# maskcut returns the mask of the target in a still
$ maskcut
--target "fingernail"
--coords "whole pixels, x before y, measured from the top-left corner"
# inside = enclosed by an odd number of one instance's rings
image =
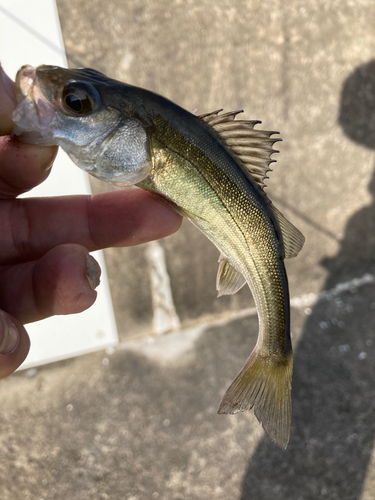
[[[16,327],[2,311],[0,311],[0,354],[10,354],[17,348],[19,341],[19,333]]]
[[[100,283],[101,270],[99,265],[96,261],[90,254],[86,254],[86,259],[87,271],[86,276],[91,288],[95,289]]]

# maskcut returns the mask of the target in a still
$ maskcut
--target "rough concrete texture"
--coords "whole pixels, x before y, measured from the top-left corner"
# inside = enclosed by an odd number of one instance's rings
[[[125,338],[152,332],[152,304],[144,246],[136,249],[111,249],[106,256],[122,343],[115,352],[94,354],[41,368],[36,372],[16,374],[1,383],[0,500],[54,499],[175,500],[211,499],[366,500],[375,499],[374,413],[375,319],[375,186],[374,175],[375,121],[374,2],[370,0],[213,1],[57,0],[64,38],[71,66],[92,66],[111,76],[161,93],[187,108],[202,113],[223,107],[226,111],[245,108],[245,118],[262,119],[264,129],[280,130],[283,141],[267,190],[277,206],[305,233],[307,244],[299,257],[287,263],[292,298],[303,297],[292,302],[292,329],[295,348],[291,441],[285,453],[271,444],[252,414],[219,417],[215,412],[223,392],[242,365],[257,339],[257,316],[240,312],[254,304],[247,289],[232,297],[214,298],[218,252],[193,228],[185,224],[180,231],[163,242],[175,305],[183,326],[195,325],[194,329],[129,342]],[[315,299],[321,289],[335,291]]]

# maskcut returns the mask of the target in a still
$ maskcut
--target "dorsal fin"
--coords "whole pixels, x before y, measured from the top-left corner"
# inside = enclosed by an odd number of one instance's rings
[[[285,258],[291,258],[297,256],[304,244],[305,238],[301,232],[289,221],[285,217],[271,202],[271,206],[278,220],[283,239],[285,255]]]
[[[221,114],[222,109],[217,110],[198,117],[214,128],[219,137],[225,145],[233,151],[238,159],[241,167],[245,173],[250,174],[262,189],[265,187],[264,180],[271,169],[269,167],[270,163],[276,161],[271,159],[271,155],[277,151],[273,149],[273,144],[282,139],[278,138],[271,138],[271,136],[277,132],[258,130],[254,129],[255,125],[261,123],[260,121],[235,120],[236,116],[244,110],[239,110],[232,112]],[[287,220],[275,206],[271,202],[271,206],[278,220],[284,243],[285,258],[290,258],[296,256],[303,246],[305,239],[301,232]],[[224,282],[223,290],[226,284]]]
[[[262,189],[265,187],[264,180],[271,169],[269,167],[270,163],[277,161],[271,159],[271,155],[277,151],[273,149],[273,144],[282,139],[278,138],[271,138],[272,134],[279,133],[253,129],[255,125],[261,123],[259,120],[235,120],[236,116],[244,110],[239,110],[223,114],[219,114],[223,110],[221,109],[198,117],[214,128],[222,142],[235,153],[243,170],[251,175],[253,179],[257,182]]]

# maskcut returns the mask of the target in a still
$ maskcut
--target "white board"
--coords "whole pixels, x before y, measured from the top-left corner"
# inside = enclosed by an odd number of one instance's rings
[[[102,268],[101,284],[98,289],[98,297],[96,303],[88,310],[79,314],[68,316],[58,316],[25,326],[31,336],[31,348],[28,356],[21,368],[27,368],[101,349],[118,343],[118,338],[112,303],[103,255],[102,251],[92,253]],[[62,38],[55,0],[0,0],[0,60],[7,74],[14,79],[17,71],[24,64],[35,66],[42,64],[48,64],[66,67],[67,63]],[[24,196],[47,196],[81,194],[90,194],[90,187],[87,174],[76,167],[64,152],[60,150],[49,178],[42,184]]]

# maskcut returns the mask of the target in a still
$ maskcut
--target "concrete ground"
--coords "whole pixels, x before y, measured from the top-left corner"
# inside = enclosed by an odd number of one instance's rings
[[[294,346],[293,413],[290,446],[283,452],[270,443],[252,413],[229,416],[215,414],[222,395],[256,343],[258,324],[249,290],[244,289],[234,296],[216,299],[215,284],[218,252],[187,222],[178,233],[161,242],[176,315],[182,330],[157,336],[155,332],[155,311],[147,246],[128,249],[108,249],[106,256],[121,341],[118,348],[15,374],[0,384],[0,500],[103,500],[184,500],[207,499],[375,500],[375,381],[375,185],[374,174],[375,124],[375,25],[375,5],[372,0],[292,0],[288,2],[255,0],[185,1],[57,0],[67,54],[71,66],[91,66],[111,76],[159,92],[187,108],[202,113],[218,109],[246,109],[245,118],[263,120],[262,128],[280,131],[283,141],[266,191],[278,207],[306,236],[306,246],[297,258],[287,262],[292,302],[292,329]],[[94,190],[108,189],[95,182]]]

